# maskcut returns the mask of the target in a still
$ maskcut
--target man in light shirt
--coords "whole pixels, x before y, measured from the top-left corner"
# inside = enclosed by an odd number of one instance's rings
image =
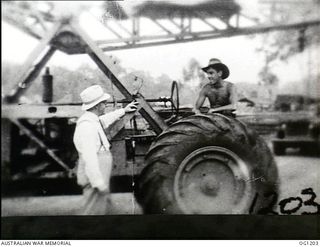
[[[119,109],[109,113],[105,113],[107,100],[110,98],[110,95],[104,92],[102,88],[98,85],[94,85],[89,87],[80,93],[80,95],[82,102],[82,108],[86,112],[78,119],[73,140],[79,155],[79,160],[77,174],[77,181],[80,186],[82,186],[85,203],[84,204],[84,215],[103,215],[107,213],[108,209],[110,189],[110,181],[112,166],[112,156],[110,150],[110,144],[104,131],[103,127],[106,128],[119,119],[127,113],[136,111],[138,102],[133,102],[129,104],[124,108]]]

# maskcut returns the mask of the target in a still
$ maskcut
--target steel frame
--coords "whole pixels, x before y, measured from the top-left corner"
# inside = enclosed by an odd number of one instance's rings
[[[139,112],[146,120],[157,134],[160,134],[167,126],[166,124],[147,102],[142,95],[132,95],[123,85],[116,75],[113,68],[114,66],[111,59],[103,53],[103,52],[78,24],[76,19],[71,18],[67,20],[65,19],[60,20],[42,40],[27,59],[16,82],[17,87],[10,94],[5,97],[5,102],[11,104],[16,103],[20,97],[28,88],[54,53],[57,48],[59,38],[63,38],[62,34],[67,30],[73,34],[68,42],[74,42],[83,44],[85,46],[80,48],[81,50],[85,49],[87,53],[102,71],[106,75],[125,97],[125,99],[130,101],[135,100],[139,102]],[[61,166],[66,169],[69,170],[67,165],[43,142],[32,132],[32,130],[20,123],[19,119],[11,115],[9,111],[5,111],[1,118],[7,118],[16,125],[43,149],[47,152],[47,154]],[[134,116],[136,114],[129,114],[120,120],[108,130],[109,138],[113,138]],[[33,63],[40,57],[40,61],[33,67]],[[19,107],[21,111],[25,107],[21,105]],[[63,47],[64,51],[67,47]],[[45,109],[49,106],[45,105]]]
[[[145,35],[133,34],[129,37],[121,37],[113,39],[99,40],[96,41],[103,51],[110,51],[128,49],[147,47],[161,45],[166,45],[178,43],[182,43],[205,40],[237,36],[244,35],[255,34],[279,30],[300,29],[307,28],[305,27],[320,25],[320,20],[309,21],[296,23],[276,25],[259,25],[248,27],[231,26],[229,25],[224,29],[218,29],[206,19],[201,19],[210,29],[206,31],[191,31],[191,26],[181,27],[178,32],[174,33],[164,26],[161,27],[167,34],[153,35]],[[192,18],[188,20],[192,23]],[[178,28],[180,26],[176,23],[175,23]]]
[[[141,17],[136,17],[126,20],[118,20],[111,17],[102,21],[107,30],[116,37],[114,38],[93,41],[104,51],[110,51],[128,49],[188,42],[212,39],[242,35],[254,34],[279,30],[296,29],[302,29],[311,26],[320,25],[320,20],[307,21],[298,23],[276,24],[266,25],[259,23],[257,19],[248,16],[238,11],[228,20],[216,17],[208,18],[204,18],[201,14],[194,12],[193,17],[186,16],[179,18],[156,19]],[[37,12],[33,10],[25,10],[16,5],[10,6],[3,12],[3,18],[7,21],[34,37],[39,39],[44,37],[44,31],[57,20],[48,12]],[[146,29],[142,24],[142,19],[145,19],[154,24],[155,27],[160,28],[160,32],[155,34],[150,30]],[[203,25],[204,31],[198,31],[193,28],[196,21],[200,21]],[[26,22],[27,18],[32,18],[34,22],[32,29]],[[80,54],[87,53],[82,48],[72,52]],[[249,21],[250,25],[243,25],[243,20]],[[216,24],[221,23],[223,27],[218,28]],[[275,0],[269,3],[275,3]]]
[[[46,152],[53,160],[67,171],[68,171],[70,176],[72,176],[72,171],[65,162],[58,157],[54,152],[54,151],[49,148],[41,139],[36,136],[32,130],[23,124],[21,122],[19,119],[14,119],[10,118],[10,121],[13,123],[22,131],[42,149],[46,151]]]

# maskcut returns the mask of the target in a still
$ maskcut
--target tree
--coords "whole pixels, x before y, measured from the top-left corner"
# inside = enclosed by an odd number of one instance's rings
[[[266,64],[259,73],[259,76],[264,85],[269,86],[275,86],[277,85],[279,80],[276,74],[271,71],[268,65],[269,64]]]
[[[189,86],[193,87],[196,85],[197,85],[205,80],[205,74],[202,72],[200,64],[195,58],[191,58],[188,63],[186,67],[184,68],[183,69],[182,73],[183,79],[185,83],[189,84]]]
[[[100,84],[106,91],[112,95],[114,100],[120,100],[125,98],[100,69],[91,67],[86,64],[84,64],[74,71],[72,71],[64,67],[58,66],[50,66],[50,72],[53,76],[53,101],[59,103],[80,103],[81,101],[79,94],[87,87],[94,84]],[[156,78],[155,78],[145,71],[135,71],[127,72],[121,65],[120,61],[115,56],[112,60],[117,61],[116,71],[120,80],[130,93],[134,94],[139,92],[147,99],[157,99],[164,96],[169,97],[171,93],[171,84],[173,80],[168,75],[163,74]],[[2,77],[2,91],[3,95],[8,94],[10,90],[17,86],[12,84],[16,79],[20,66],[15,64],[3,63],[2,68],[3,72]],[[42,93],[43,89],[42,80],[43,71],[32,83],[23,96],[35,103],[41,103]],[[179,83],[180,100],[181,104],[194,104],[190,100],[195,98],[195,92],[189,85],[185,84]]]
[[[319,25],[314,27],[309,27],[298,30],[288,30],[268,33],[261,36],[261,46],[256,50],[259,52],[264,52],[266,61],[265,67],[263,67],[259,75],[260,75],[261,80],[274,85],[277,81],[276,75],[272,71],[272,65],[278,61],[285,62],[292,56],[301,52],[307,48],[312,49],[320,44],[320,29]],[[275,25],[282,24],[285,22],[298,22],[317,19],[319,18],[320,4],[320,0],[307,0],[303,1],[282,2],[280,1],[271,3],[271,11],[263,17],[273,24]]]

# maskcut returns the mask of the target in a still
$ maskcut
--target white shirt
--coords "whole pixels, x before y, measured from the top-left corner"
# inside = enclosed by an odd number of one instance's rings
[[[76,148],[79,154],[79,161],[77,175],[78,183],[83,186],[89,183],[95,188],[99,188],[99,190],[103,190],[107,187],[105,179],[103,175],[99,166],[99,160],[98,156],[101,151],[109,152],[110,144],[105,134],[99,121],[99,118],[103,124],[105,128],[106,128],[117,120],[125,114],[124,109],[121,109],[108,113],[98,117],[96,114],[87,111],[78,119],[75,131],[73,140]]]

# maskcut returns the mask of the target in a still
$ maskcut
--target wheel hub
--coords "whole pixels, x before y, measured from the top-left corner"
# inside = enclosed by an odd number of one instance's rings
[[[214,176],[207,176],[202,180],[200,186],[202,194],[203,193],[209,196],[217,196],[217,193],[218,195],[220,189],[220,185],[219,181],[216,180]]]
[[[220,214],[247,213],[252,192],[252,185],[250,182],[250,173],[246,164],[233,152],[225,148],[214,146],[209,146],[196,150],[187,156],[181,163],[176,173],[174,181],[174,195],[179,206],[186,214]]]

